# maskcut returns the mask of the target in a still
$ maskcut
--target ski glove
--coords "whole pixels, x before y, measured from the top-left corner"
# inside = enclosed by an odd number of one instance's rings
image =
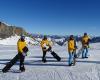
[[[27,53],[22,53],[23,56],[27,56]]]

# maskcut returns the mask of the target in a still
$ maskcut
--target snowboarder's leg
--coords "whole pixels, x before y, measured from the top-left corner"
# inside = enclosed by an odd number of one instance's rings
[[[72,56],[72,64],[75,65],[76,61],[75,53],[73,53]]]
[[[85,53],[85,58],[88,58],[87,54],[88,56],[88,48],[85,48],[86,52]]]
[[[73,53],[69,52],[69,58],[68,63],[70,67],[72,64],[72,54]]]
[[[84,49],[85,51],[84,47],[82,53],[82,58],[85,58]]]
[[[19,58],[19,54],[17,54],[10,62],[6,64],[6,65],[2,70],[2,72],[8,72],[8,69],[9,71],[11,67],[17,62]]]
[[[78,58],[78,57],[76,53],[76,49],[74,52],[74,57],[77,58]]]
[[[51,55],[56,59],[58,60],[56,61],[61,61],[61,58],[57,55],[58,54],[53,51],[51,51]]]
[[[43,61],[45,64],[46,60],[46,51],[43,51],[42,63]]]
[[[21,53],[20,55],[20,69],[23,73],[25,70],[24,63],[25,55],[24,57]]]

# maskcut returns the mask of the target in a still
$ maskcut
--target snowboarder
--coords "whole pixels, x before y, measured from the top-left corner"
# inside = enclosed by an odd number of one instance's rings
[[[48,42],[47,36],[44,36],[43,40],[41,42],[41,46],[43,53],[42,62],[45,62],[43,63],[47,62],[46,59],[46,54],[47,52],[51,52],[51,54],[54,55],[52,56],[58,60],[56,61],[60,61],[62,59],[53,51],[52,50],[52,48],[49,41]]]
[[[82,38],[82,49],[83,47],[82,52],[82,58],[88,58],[88,50],[89,46],[90,38],[87,34],[88,33],[84,33],[84,36]]]
[[[69,66],[72,66],[72,64],[75,65],[76,61],[75,57],[76,59],[76,51],[77,47],[76,46],[76,42],[73,35],[70,35],[68,42],[68,46],[69,58],[68,62]]]
[[[25,57],[28,51],[28,50],[25,40],[25,36],[22,35],[20,39],[18,40],[17,44],[18,50],[18,54],[8,63],[6,65],[2,70],[2,72],[5,72],[3,73],[8,72],[8,69],[9,71],[11,67],[19,60],[20,60],[20,67],[19,65],[20,69],[18,69],[22,72],[24,72],[25,71],[24,62]]]

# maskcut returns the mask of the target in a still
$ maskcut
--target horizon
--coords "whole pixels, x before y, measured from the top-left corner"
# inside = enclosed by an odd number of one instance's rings
[[[63,0],[11,0],[9,1],[5,0],[1,0],[0,11],[1,9],[0,16],[0,20],[7,23],[8,24],[24,28],[27,32],[32,33],[40,34],[53,35],[83,35],[85,31],[86,32],[90,35],[100,36],[99,30],[100,24],[100,1],[98,0]]]

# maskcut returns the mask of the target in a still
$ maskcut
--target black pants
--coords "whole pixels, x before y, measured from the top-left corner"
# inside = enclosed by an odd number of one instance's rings
[[[20,69],[20,70],[25,69],[24,64],[25,56],[24,56],[21,54],[19,54],[20,66],[19,65]]]
[[[24,67],[24,61],[25,57],[21,54],[23,53],[18,53],[9,63],[13,64],[11,65],[13,66],[19,59],[20,62],[20,66],[19,64],[20,69]]]
[[[46,53],[51,50],[51,47],[49,47],[49,49],[45,51],[43,49],[43,54],[42,61],[46,60]]]
[[[25,71],[24,62],[25,56],[22,55],[22,53],[18,53],[10,62],[6,64],[6,65],[3,69],[3,70],[1,71],[6,72],[19,60],[20,61],[20,65],[19,66],[21,71]]]
[[[46,59],[46,54],[48,50],[49,52],[50,51],[52,56],[56,59],[58,60],[56,61],[60,61],[61,59],[55,52],[50,49],[52,48],[50,48],[46,51],[43,51],[43,54],[42,61],[44,61],[45,63]]]
[[[43,50],[43,54],[42,61],[46,60],[46,53],[48,52],[44,51]]]

